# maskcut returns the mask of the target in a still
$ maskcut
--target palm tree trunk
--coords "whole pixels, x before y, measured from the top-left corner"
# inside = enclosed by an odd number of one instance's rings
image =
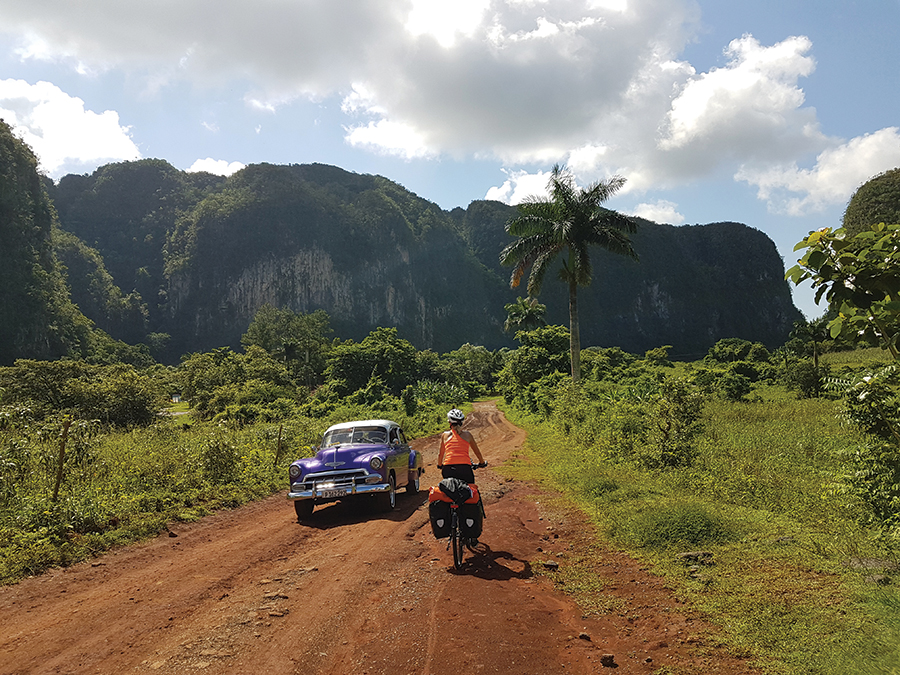
[[[580,341],[579,324],[577,308],[577,282],[573,280],[569,280],[569,306],[570,328],[570,355],[572,379],[574,383],[579,383],[581,374],[580,359]]]

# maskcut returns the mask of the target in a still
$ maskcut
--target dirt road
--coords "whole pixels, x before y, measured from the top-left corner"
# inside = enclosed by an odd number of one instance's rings
[[[98,559],[0,589],[0,674],[97,673],[359,674],[476,675],[483,673],[653,673],[667,667],[678,673],[751,673],[743,662],[705,644],[707,627],[676,601],[662,583],[626,556],[610,551],[596,570],[614,611],[589,618],[536,570],[549,560],[565,566],[567,558],[592,541],[578,515],[543,512],[536,489],[485,470],[477,474],[486,503],[485,554],[468,558],[461,572],[455,571],[444,541],[435,541],[428,524],[426,494],[400,496],[396,511],[379,515],[350,502],[319,507],[309,524],[296,524],[292,506],[282,495],[192,524],[173,524],[171,533]],[[521,447],[525,433],[508,423],[491,403],[479,404],[467,423],[491,464],[497,465]],[[438,483],[436,436],[413,443],[426,457],[425,486]]]

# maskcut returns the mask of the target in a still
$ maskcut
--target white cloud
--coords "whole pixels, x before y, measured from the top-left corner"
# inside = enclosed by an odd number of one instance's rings
[[[0,5],[0,32],[15,37],[20,59],[63,64],[84,75],[120,70],[146,96],[163,96],[169,87],[237,89],[251,111],[278,114],[296,100],[341,101],[347,144],[372,152],[411,159],[446,156],[500,160],[508,167],[508,181],[488,193],[511,203],[546,187],[530,182],[541,174],[518,172],[519,167],[566,162],[584,183],[617,174],[628,178],[623,193],[665,189],[723,173],[752,184],[772,208],[799,215],[846,198],[862,178],[895,163],[896,130],[886,129],[850,140],[830,138],[821,130],[816,110],[807,104],[801,82],[815,73],[814,44],[805,36],[792,36],[766,46],[749,34],[734,40],[724,49],[725,65],[700,73],[680,56],[699,33],[699,6],[696,0],[316,0],[292,3],[281,0],[199,0],[188,3],[153,0],[70,2],[63,0],[4,0]],[[71,118],[106,130],[53,137],[33,126],[34,145],[48,168],[106,152],[111,160],[140,156],[114,112],[90,113],[79,101],[56,90],[53,100],[77,102]],[[70,149],[74,137],[120,142],[118,149]]]
[[[677,225],[685,224],[686,218],[677,210],[677,204],[666,200],[658,200],[654,203],[639,203],[631,212],[631,214],[657,223],[663,223]]]
[[[0,115],[32,149],[38,157],[42,170],[55,178],[107,162],[139,159],[141,154],[131,138],[128,127],[120,126],[118,113],[109,110],[99,113],[85,109],[82,99],[69,96],[53,84],[41,81],[33,85],[21,80],[0,80]]]
[[[196,160],[187,170],[189,172],[206,172],[217,175],[224,176],[229,176],[246,167],[246,165],[235,161],[230,163],[225,160],[217,160],[207,157],[208,158]]]
[[[766,200],[773,211],[799,216],[822,211],[831,206],[845,204],[860,185],[878,173],[900,166],[900,128],[891,127],[838,144],[823,151],[816,159],[815,167],[808,169],[799,169],[796,163],[759,168],[743,167],[734,177],[757,187],[759,199]]]
[[[523,171],[506,171],[509,177],[502,186],[489,188],[484,199],[500,201],[515,206],[530,197],[544,197],[548,196],[547,188],[550,177],[550,172],[540,172],[533,174]]]
[[[424,135],[407,125],[386,120],[382,120],[362,125],[357,125],[347,129],[346,140],[352,146],[370,149],[385,154],[397,156],[407,159],[423,158],[432,156],[436,154],[430,147]]]
[[[804,93],[797,85],[798,77],[810,75],[814,68],[814,60],[805,55],[811,48],[811,42],[805,37],[790,38],[771,47],[764,47],[750,35],[731,42],[725,53],[732,58],[726,67],[711,70],[689,81],[672,103],[668,118],[667,134],[661,141],[662,149],[678,149],[690,144],[717,143],[734,150],[751,151],[759,137],[769,141],[763,151],[772,152],[771,140],[795,136],[803,138],[801,145],[810,146],[806,140],[815,125],[815,112],[810,109],[803,109]]]
[[[456,42],[458,37],[471,36],[481,23],[483,16],[490,4],[489,0],[411,0],[412,7],[404,27],[414,36],[431,35],[443,48],[451,48]]]

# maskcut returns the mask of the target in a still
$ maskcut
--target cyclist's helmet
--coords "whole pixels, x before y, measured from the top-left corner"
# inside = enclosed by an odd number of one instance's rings
[[[461,424],[465,417],[464,413],[458,409],[454,408],[447,413],[448,421],[452,424]]]

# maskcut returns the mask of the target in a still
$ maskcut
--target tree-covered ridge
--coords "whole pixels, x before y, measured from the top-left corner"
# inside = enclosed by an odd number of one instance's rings
[[[150,345],[155,356],[174,363],[183,353],[226,345],[235,348],[256,312],[265,304],[302,313],[326,310],[337,333],[359,341],[378,326],[392,326],[418,347],[448,350],[466,342],[493,348],[512,345],[512,335],[503,331],[505,308],[518,296],[507,288],[508,270],[500,269],[498,255],[511,240],[504,228],[517,209],[498,202],[481,201],[447,212],[384,177],[351,173],[328,165],[252,165],[228,178],[181,172],[159,159],[106,165],[88,176],[67,176],[49,190],[59,210],[62,228],[82,240],[84,247],[61,235],[57,250],[67,266],[70,284],[86,314],[115,337]],[[583,345],[619,345],[634,352],[670,344],[674,355],[701,353],[719,338],[738,336],[775,346],[784,340],[799,313],[793,307],[779,256],[768,237],[739,223],[680,228],[643,222],[633,241],[641,262],[621,261],[598,250],[595,282],[578,293]],[[541,296],[550,323],[567,323],[566,296],[552,283]]]
[[[52,231],[56,216],[37,169],[37,160],[29,148],[13,134],[9,126],[0,119],[0,248],[0,344],[0,364],[9,364],[16,358],[26,357],[48,359],[83,351],[91,326],[70,300],[63,272],[52,248]]]

